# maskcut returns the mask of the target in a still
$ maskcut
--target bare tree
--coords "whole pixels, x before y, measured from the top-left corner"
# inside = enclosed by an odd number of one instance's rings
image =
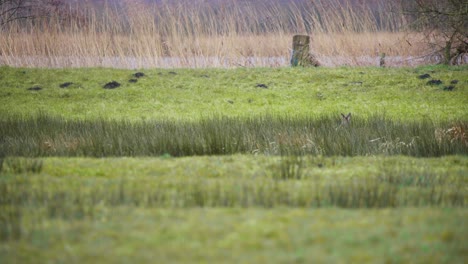
[[[57,11],[60,7],[64,5],[63,0],[0,0],[0,28],[2,28],[13,21],[33,19],[50,15],[52,12]]]
[[[435,48],[435,52],[442,55],[444,64],[454,64],[459,58],[468,53],[468,1],[464,0],[412,0],[408,1],[400,1],[405,15],[412,21],[410,25],[414,29],[426,33],[426,40]]]

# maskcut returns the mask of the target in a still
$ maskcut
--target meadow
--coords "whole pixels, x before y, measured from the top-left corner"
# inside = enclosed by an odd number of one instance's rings
[[[443,33],[414,26],[419,17],[403,12],[404,1],[369,0],[261,1],[214,0],[124,1],[71,1],[63,8],[58,0],[36,9],[20,9],[19,16],[32,10],[32,19],[14,19],[4,24],[9,2],[0,1],[0,263],[396,263],[466,263],[468,258],[468,177],[468,66],[428,65],[442,61],[441,48],[448,42]],[[294,34],[311,35],[311,50],[325,68],[288,67]],[[350,113],[352,121],[343,123],[342,116]],[[385,57],[385,67],[375,67]],[[466,52],[457,62],[466,62]]]
[[[0,68],[0,152],[1,256],[8,263],[83,261],[125,263],[129,261],[196,262],[328,262],[463,263],[466,258],[466,217],[468,152],[467,127],[467,67],[426,66],[417,68],[393,68],[357,67],[327,68],[181,69],[123,70],[100,68],[70,69]],[[352,113],[351,124],[342,126],[340,113]],[[113,82],[122,84],[111,89],[106,84]]]
[[[102,68],[62,69],[20,68],[4,67],[0,68],[1,99],[0,110],[5,116],[31,117],[40,112],[49,116],[78,120],[92,120],[103,119],[141,121],[149,120],[170,121],[179,120],[183,121],[198,120],[215,116],[240,118],[267,115],[315,119],[326,116],[340,120],[339,113],[353,112],[353,118],[366,119],[371,116],[386,117],[395,121],[417,121],[450,122],[467,119],[467,87],[466,67],[425,66],[417,68],[344,67],[336,68],[290,68],[184,69],[157,69],[143,70],[144,76],[139,78],[133,76],[140,71]],[[106,84],[115,81],[122,85],[115,89],[102,89]],[[440,84],[430,84],[434,80],[441,80]],[[423,74],[429,74],[428,78],[420,79]]]

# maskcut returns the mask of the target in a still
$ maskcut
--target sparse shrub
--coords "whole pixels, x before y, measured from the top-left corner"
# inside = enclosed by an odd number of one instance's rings
[[[443,144],[446,141],[448,141],[452,144],[460,144],[460,145],[468,147],[468,135],[466,131],[467,131],[468,127],[468,123],[461,122],[457,122],[459,123],[454,124],[449,128],[448,129],[438,128],[435,130],[434,135],[439,144]]]
[[[406,142],[402,141],[399,137],[394,140],[386,140],[382,143],[379,144],[379,150],[384,154],[390,154],[403,153],[408,152],[408,150],[414,147],[415,147],[416,143],[417,137],[415,137],[410,140],[412,141]]]

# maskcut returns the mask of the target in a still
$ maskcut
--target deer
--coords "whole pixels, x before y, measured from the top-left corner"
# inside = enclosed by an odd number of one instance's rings
[[[346,115],[342,113],[341,114],[341,124],[336,127],[335,130],[337,130],[341,128],[348,127],[350,125],[351,119],[351,113],[349,113]]]

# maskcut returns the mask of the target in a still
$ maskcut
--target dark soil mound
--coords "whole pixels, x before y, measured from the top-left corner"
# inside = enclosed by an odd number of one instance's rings
[[[103,86],[104,89],[114,89],[120,86],[121,84],[115,81],[111,81],[113,82],[110,82]]]
[[[421,79],[426,79],[432,77],[430,75],[426,73],[426,74],[419,75],[418,78]]]
[[[442,81],[437,79],[434,79],[429,81],[428,80],[427,85],[441,85],[442,83]]]
[[[453,80],[449,83],[454,84],[456,84],[460,81],[458,80]]]
[[[131,83],[135,83],[139,80],[135,79],[130,79],[129,82]]]
[[[456,86],[451,85],[449,86],[447,86],[442,89],[445,91],[453,91],[455,87]]]
[[[142,72],[138,72],[132,75],[135,77],[138,78],[144,77],[146,75]]]
[[[42,90],[42,87],[38,86],[33,86],[33,87],[26,89],[32,91],[37,91]]]
[[[61,84],[58,86],[61,88],[66,88],[73,84],[73,82],[66,82]]]

